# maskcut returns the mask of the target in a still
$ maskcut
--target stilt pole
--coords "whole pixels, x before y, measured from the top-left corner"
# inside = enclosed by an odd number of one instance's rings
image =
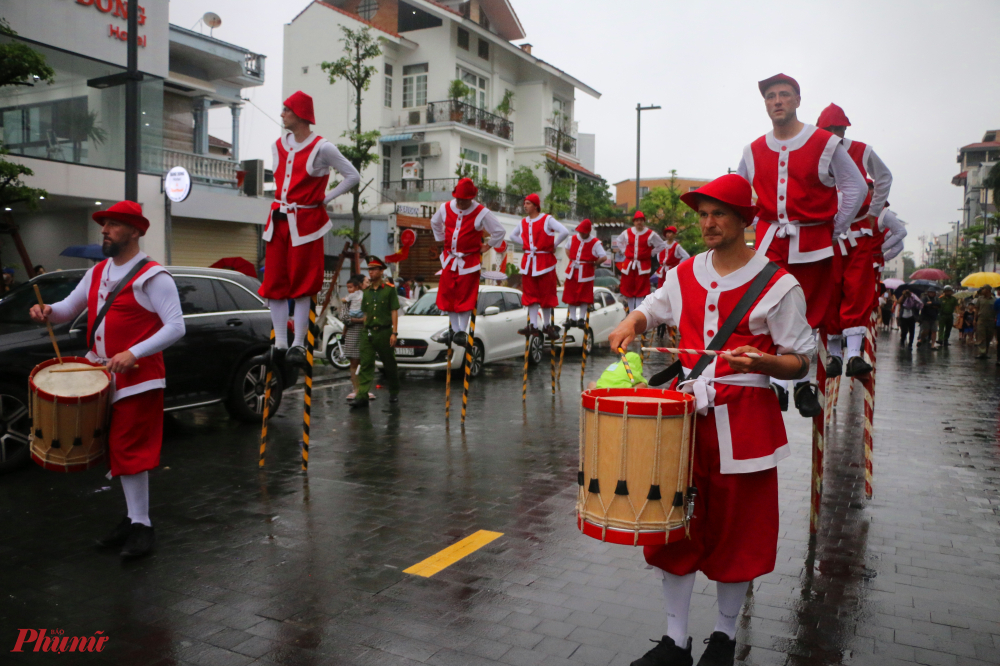
[[[450,401],[452,365],[453,354],[452,339],[454,332],[449,324],[448,339],[448,348],[446,358],[446,383],[445,406],[445,419],[447,424],[450,418]]]
[[[825,414],[827,406],[825,394],[826,382],[827,342],[825,332],[820,331],[817,358],[817,386],[819,403],[823,408],[821,412],[813,418],[812,441],[812,462],[810,514],[810,535],[817,534],[820,514],[823,484],[825,437]]]
[[[589,321],[591,308],[589,305],[586,310],[585,323],[583,334],[582,351],[581,374],[581,383],[584,381],[587,358],[587,345],[589,338],[590,331],[589,326]]]
[[[873,429],[875,398],[876,361],[876,348],[877,344],[875,315],[874,310],[866,332],[864,350],[865,360],[872,366],[870,374],[861,382],[865,390],[864,403],[864,418],[865,494],[867,499],[872,499],[873,495]]]
[[[464,427],[466,418],[471,367],[472,363],[472,355],[474,347],[474,337],[477,308],[474,306],[472,311],[470,323],[470,328],[466,343],[464,379],[461,415],[461,422]]]
[[[562,369],[565,352],[568,333],[568,327],[565,323],[569,321],[569,316],[567,312],[567,319],[564,323],[564,327],[559,358],[557,373],[557,381],[561,381],[561,369]]]
[[[531,318],[529,313],[527,320],[525,348],[524,355],[522,393],[522,402],[526,404],[526,396],[528,375],[529,353],[532,334],[531,325]]]
[[[271,395],[272,367],[270,361],[267,366],[265,378],[265,383],[264,402],[262,412],[262,425],[260,441],[259,458],[258,468],[263,468],[265,461],[265,456],[268,433],[268,426],[270,399]],[[275,338],[275,333],[273,328],[270,335],[270,339],[272,346],[272,352]]]
[[[303,431],[301,445],[302,471],[308,471],[310,436],[311,412],[311,396],[313,375],[315,340],[317,296],[313,295],[310,301],[309,324],[307,336],[306,357],[307,363],[305,371],[304,405],[303,420]]]

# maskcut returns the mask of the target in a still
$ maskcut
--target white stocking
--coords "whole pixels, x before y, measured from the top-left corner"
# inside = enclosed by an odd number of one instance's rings
[[[731,639],[735,638],[737,620],[746,595],[749,582],[729,583],[717,582],[718,619],[714,631],[720,631],[724,633]]]
[[[460,322],[459,313],[453,312],[448,313],[449,318],[450,326],[453,332],[457,333],[461,330],[460,326]]]
[[[529,320],[532,325],[538,327],[538,314],[541,306],[537,304],[533,304],[528,306],[529,316]]]
[[[148,472],[144,471],[137,474],[119,476],[125,496],[128,510],[128,516],[131,522],[151,526],[149,515],[149,499]]]
[[[293,346],[304,346],[310,320],[309,314],[312,304],[312,300],[310,296],[306,296],[295,299],[294,322],[294,335]]]
[[[471,311],[467,311],[465,312],[457,313],[458,324],[459,326],[458,331],[466,331],[469,325],[471,317]]]
[[[582,319],[584,314],[584,306],[580,305],[569,305],[569,318],[573,320]]]
[[[691,573],[684,576],[674,575],[661,570],[665,612],[667,616],[667,634],[679,648],[686,648],[688,639],[688,623],[691,598],[696,577],[696,573]]]
[[[828,335],[828,341],[827,345],[829,354],[842,359],[843,357],[842,342],[843,336],[839,334]]]
[[[643,297],[627,297],[629,311],[634,312],[639,305],[641,305],[644,299]]]
[[[864,339],[864,335],[847,335],[847,340],[848,358],[852,358],[861,355],[861,351]]]
[[[268,306],[270,311],[272,322],[272,326],[275,333],[275,347],[278,349],[288,349],[287,336],[287,323],[289,316],[288,302],[284,299],[268,299]]]
[[[549,326],[551,322],[553,312],[553,308],[546,308],[542,310],[544,326]]]

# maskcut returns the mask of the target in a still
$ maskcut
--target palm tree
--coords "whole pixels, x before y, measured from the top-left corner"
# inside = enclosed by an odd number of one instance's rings
[[[82,158],[82,142],[89,141],[96,146],[101,145],[107,141],[108,132],[99,125],[97,111],[84,111],[74,114],[71,120],[71,139],[73,143],[73,161],[79,163]]]

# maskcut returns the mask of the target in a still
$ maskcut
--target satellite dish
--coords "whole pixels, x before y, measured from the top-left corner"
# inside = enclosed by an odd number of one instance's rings
[[[213,12],[206,12],[203,17],[204,24],[213,29],[221,25],[222,21],[220,16]]]

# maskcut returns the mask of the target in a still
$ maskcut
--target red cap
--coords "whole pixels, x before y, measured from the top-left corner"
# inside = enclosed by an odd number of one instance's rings
[[[109,209],[102,211],[98,211],[92,214],[92,219],[103,226],[102,219],[113,219],[137,228],[144,236],[150,225],[149,220],[143,216],[141,206],[137,203],[126,200],[113,205]]]
[[[646,218],[644,214],[641,210],[637,210],[634,215],[633,217],[633,221],[636,220],[640,219],[645,220]]]
[[[452,193],[452,196],[457,199],[473,199],[478,195],[478,190],[473,181],[469,178],[461,178],[458,182]]]
[[[769,87],[777,83],[789,83],[794,89],[796,94],[800,94],[800,87],[797,81],[792,77],[779,73],[758,82],[758,86],[761,94],[763,97]]]
[[[831,103],[821,113],[815,125],[821,129],[825,129],[832,126],[845,127],[852,126],[842,108],[835,104]]]
[[[314,113],[313,101],[312,97],[301,91],[297,91],[285,100],[283,104],[297,116],[308,123],[312,124],[316,124]]]
[[[587,236],[591,233],[592,229],[592,222],[588,219],[584,219],[577,225],[576,230],[582,236]]]
[[[525,201],[532,202],[539,210],[541,209],[540,198],[538,194],[532,193],[525,197]]]
[[[664,232],[670,232],[677,233],[677,229],[676,227],[671,225],[672,226],[667,226],[664,230]]]
[[[752,189],[750,183],[744,178],[737,174],[726,174],[695,190],[682,194],[679,198],[696,212],[701,198],[707,198],[716,200],[730,207],[740,214],[747,224],[752,224],[758,208],[752,202]]]

